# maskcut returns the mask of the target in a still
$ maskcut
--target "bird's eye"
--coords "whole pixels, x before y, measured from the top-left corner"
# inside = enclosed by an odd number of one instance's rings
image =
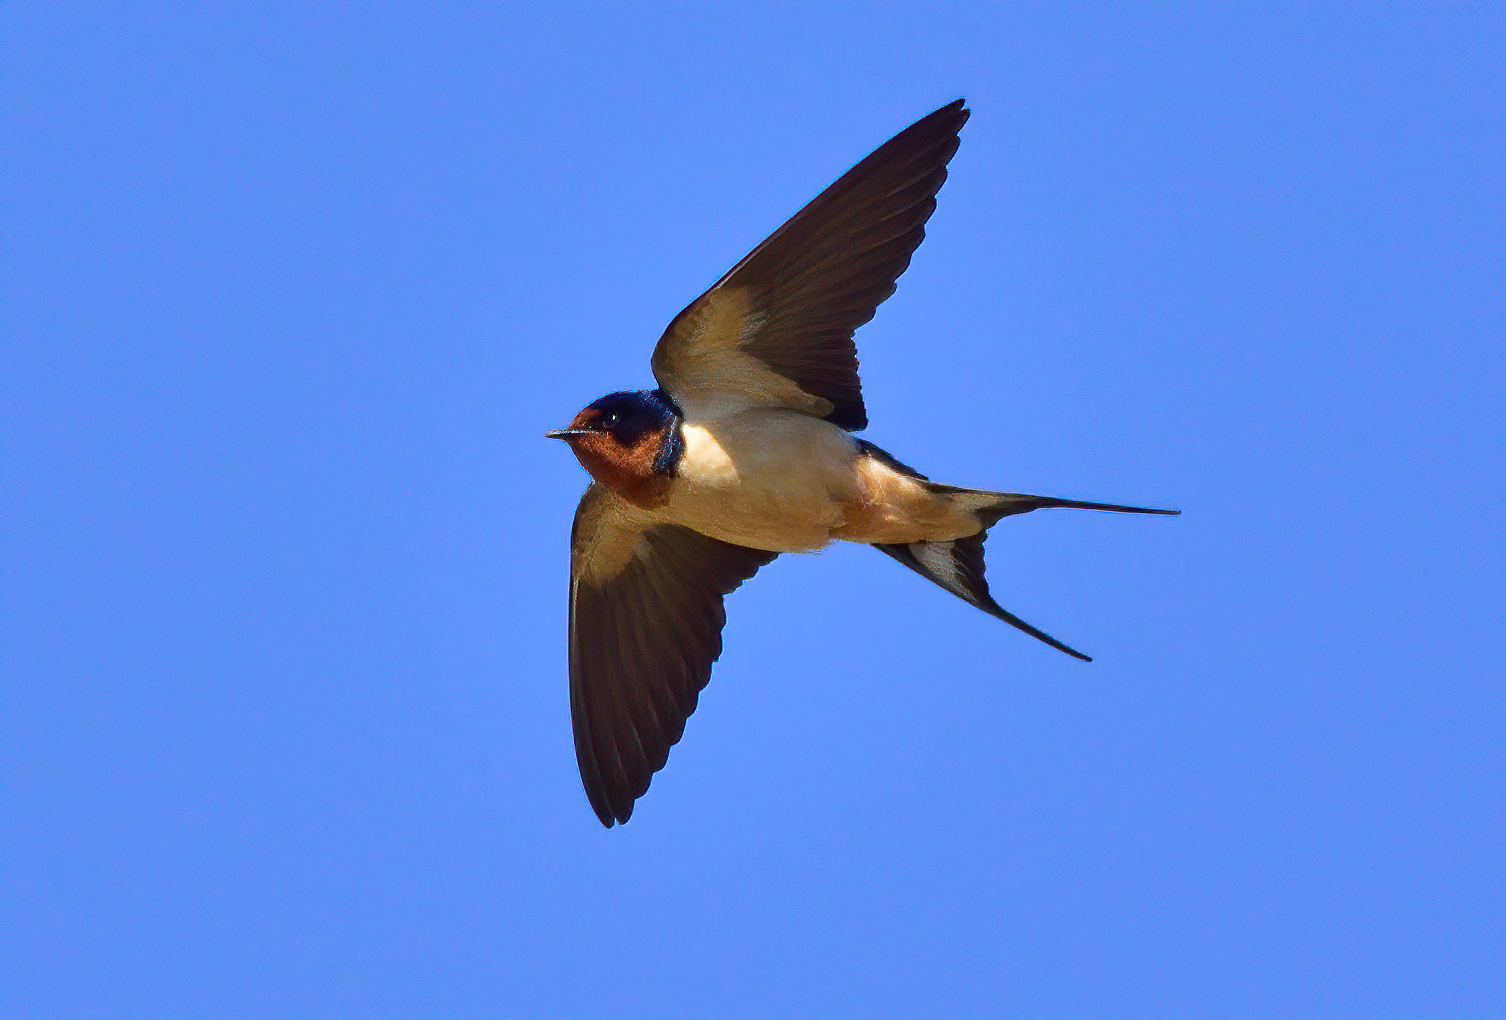
[[[619,415],[616,413],[607,414],[602,421],[602,427],[610,429],[619,421]]]

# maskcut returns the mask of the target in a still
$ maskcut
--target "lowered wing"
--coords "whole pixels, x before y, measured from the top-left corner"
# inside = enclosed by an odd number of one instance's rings
[[[722,599],[778,554],[728,544],[676,525],[657,523],[595,483],[583,495],[573,527],[569,657],[571,712],[579,770],[589,801],[604,826],[629,820],[636,799],[647,791],[652,775],[665,765],[670,749],[680,738],[722,648],[720,635],[725,619]]]

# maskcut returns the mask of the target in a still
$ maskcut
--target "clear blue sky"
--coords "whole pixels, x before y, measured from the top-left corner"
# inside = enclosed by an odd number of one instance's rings
[[[1502,522],[1504,8],[1498,4],[1022,5],[5,5],[4,12],[4,944],[6,1018],[972,1017],[1499,1017],[1506,1009]],[[602,830],[580,790],[570,739],[565,660],[567,533],[585,477],[565,448],[542,437],[604,391],[652,385],[647,355],[669,318],[801,204],[895,130],[959,95],[975,109],[926,240],[895,296],[858,335],[873,441],[940,480],[1185,510],[1177,520],[1049,511],[1003,522],[990,542],[994,589],[1006,607],[1098,658],[1088,666],[1034,642],[859,546],[781,559],[730,599],[725,654],[683,741],[625,829]]]

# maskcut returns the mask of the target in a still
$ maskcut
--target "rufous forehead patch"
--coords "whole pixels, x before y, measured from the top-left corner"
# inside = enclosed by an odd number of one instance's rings
[[[575,417],[570,424],[570,428],[583,428],[588,426],[601,417],[601,411],[597,408],[588,406],[580,411]]]

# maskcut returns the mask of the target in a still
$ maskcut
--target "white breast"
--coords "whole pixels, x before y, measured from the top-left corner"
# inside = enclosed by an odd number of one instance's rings
[[[843,525],[843,503],[852,496],[857,445],[849,434],[828,422],[800,413],[777,409],[749,409],[728,416],[684,424],[685,451],[662,513],[670,520],[727,542],[778,552],[810,551],[828,544],[833,531]]]

